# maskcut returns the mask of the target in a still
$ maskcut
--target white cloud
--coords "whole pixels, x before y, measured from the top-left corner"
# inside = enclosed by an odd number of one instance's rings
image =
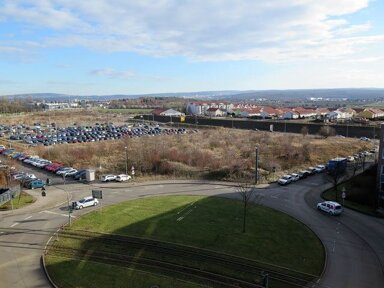
[[[372,28],[370,23],[350,23],[342,17],[367,8],[369,0],[257,0],[208,1],[204,0],[183,1],[175,0],[142,1],[130,0],[95,0],[89,1],[67,0],[5,0],[0,10],[0,18],[16,20],[25,24],[49,28],[51,35],[42,38],[42,42],[49,46],[66,46],[73,47],[80,46],[109,52],[124,51],[136,52],[153,56],[167,56],[180,55],[196,61],[254,59],[271,62],[301,59],[313,59],[338,57],[353,54],[367,44],[383,41],[381,35],[365,36],[360,34]]]
[[[112,79],[126,79],[128,80],[137,78],[137,74],[131,71],[117,71],[113,69],[109,68],[104,68],[102,69],[96,69],[91,71],[90,74],[98,76],[100,76]]]

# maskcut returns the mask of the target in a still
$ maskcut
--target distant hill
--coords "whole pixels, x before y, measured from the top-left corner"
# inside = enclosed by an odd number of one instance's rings
[[[175,97],[192,99],[206,99],[217,100],[238,101],[256,99],[262,98],[272,100],[307,99],[311,97],[316,98],[322,98],[339,99],[346,98],[350,100],[363,99],[377,99],[384,98],[384,88],[341,88],[339,89],[303,89],[281,90],[254,90],[242,91],[236,90],[214,91],[183,92],[169,93],[136,94],[132,95],[125,95],[121,94],[113,95],[71,95],[52,93],[37,93],[10,95],[4,95],[0,97],[7,97],[10,99],[25,99],[29,98],[50,101],[60,101],[72,99],[95,101],[104,101],[120,99],[131,99],[143,97]]]

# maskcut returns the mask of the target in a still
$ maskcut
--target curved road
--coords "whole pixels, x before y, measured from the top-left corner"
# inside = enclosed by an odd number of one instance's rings
[[[289,214],[308,225],[320,238],[325,245],[327,256],[325,272],[318,282],[310,287],[348,288],[384,287],[384,220],[362,215],[348,209],[339,217],[332,217],[316,210],[315,206],[320,200],[320,192],[328,185],[321,175],[316,175],[292,184],[286,187],[279,187],[274,184],[264,188],[260,187],[256,192],[263,196],[262,204]],[[42,198],[37,191],[32,192],[38,198],[37,202],[18,211],[8,212],[0,212],[0,287],[50,287],[40,265],[40,258],[46,242],[59,227],[68,222],[67,197],[77,199],[90,195],[90,190],[98,185],[71,184],[52,187],[48,188],[47,197]],[[149,185],[127,184],[108,184],[102,185],[103,194],[102,205],[107,205],[125,200],[155,195],[166,194],[212,195],[234,198],[239,198],[234,187],[220,183],[211,183],[195,181],[175,181],[171,183],[160,182]],[[77,217],[83,213],[88,212],[95,208],[88,208],[81,211],[74,211],[72,217]]]

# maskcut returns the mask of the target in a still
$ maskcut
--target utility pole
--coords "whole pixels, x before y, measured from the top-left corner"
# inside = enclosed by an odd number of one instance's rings
[[[255,152],[256,152],[255,157],[255,185],[257,185],[258,181],[258,148],[256,145]]]
[[[127,146],[125,146],[125,157],[126,155],[125,160],[126,160],[125,163],[125,171],[126,173],[124,174],[128,175],[128,157],[127,150]]]

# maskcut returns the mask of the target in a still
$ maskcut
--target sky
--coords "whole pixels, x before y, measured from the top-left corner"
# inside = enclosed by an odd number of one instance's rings
[[[76,95],[138,94],[224,90],[252,90],[287,89],[384,87],[384,0],[182,0],[93,0],[89,1],[69,0],[0,0],[0,95],[28,93],[60,93]]]

